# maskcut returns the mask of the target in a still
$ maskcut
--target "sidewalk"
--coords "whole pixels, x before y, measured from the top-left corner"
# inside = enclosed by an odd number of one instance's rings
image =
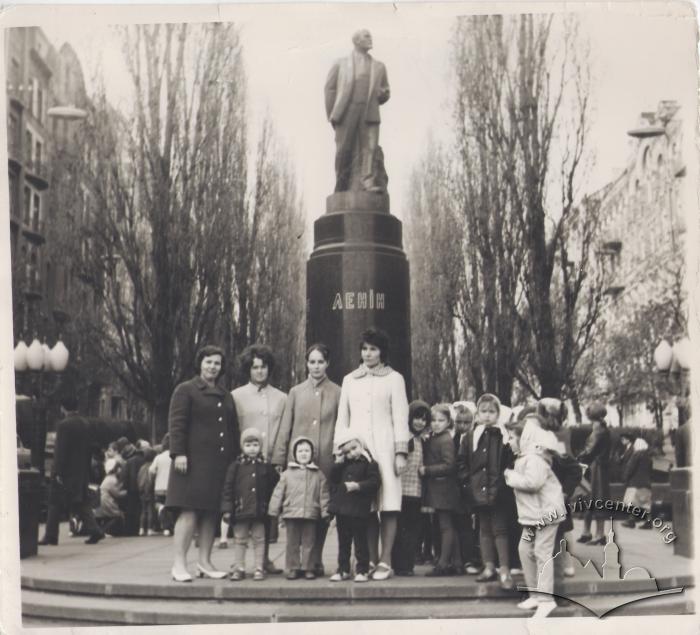
[[[38,556],[21,561],[21,572],[23,579],[44,579],[91,584],[122,584],[137,583],[150,586],[174,585],[169,574],[172,559],[171,538],[160,536],[149,537],[107,538],[97,545],[85,545],[82,538],[69,537],[67,525],[62,525],[60,544],[54,547],[40,547]],[[615,539],[620,549],[621,573],[633,567],[643,567],[656,579],[684,578],[693,574],[693,560],[674,555],[672,544],[665,544],[658,530],[628,529],[615,522]],[[289,582],[282,576],[269,576],[265,582],[257,583],[248,580],[237,584],[252,585],[261,589],[269,587],[318,587],[339,586],[328,581],[328,576],[335,571],[337,564],[337,532],[331,526],[324,551],[324,562],[326,577],[318,580]],[[417,566],[414,578],[393,578],[389,581],[364,585],[376,589],[389,586],[413,586],[419,584],[421,588],[444,587],[446,583],[479,587],[472,576],[441,578],[424,577],[430,566]],[[580,534],[581,521],[576,520],[572,543],[568,545],[569,552],[585,563],[589,558],[600,572],[603,560],[603,547],[582,545],[574,541]],[[279,542],[270,546],[270,556],[278,567],[284,568],[285,532],[281,529]],[[232,550],[218,550],[215,545],[212,560],[221,570],[228,570],[232,561]],[[195,573],[196,551],[194,544],[189,552],[190,572]],[[590,575],[566,580],[572,582],[595,582],[595,575]],[[252,554],[249,549],[247,556],[248,572],[252,567]]]

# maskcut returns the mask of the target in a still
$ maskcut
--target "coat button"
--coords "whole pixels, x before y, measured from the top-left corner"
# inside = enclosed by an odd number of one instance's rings
[[[252,489],[251,487],[251,491],[254,492],[255,490],[254,486]]]
[[[252,473],[252,477],[255,477],[255,473]]]
[[[312,425],[316,425],[317,424],[317,420],[313,420]]]
[[[482,487],[482,491],[485,491],[486,489],[486,487]]]
[[[220,434],[220,437],[224,437],[224,433],[222,431]]]
[[[217,407],[222,407],[222,403],[220,402],[218,402]]]
[[[316,391],[315,394],[317,396],[320,394],[318,393],[320,392]]]
[[[222,422],[223,421],[223,417],[219,417],[219,422]]]
[[[222,446],[220,449],[221,452],[224,452],[225,448]]]

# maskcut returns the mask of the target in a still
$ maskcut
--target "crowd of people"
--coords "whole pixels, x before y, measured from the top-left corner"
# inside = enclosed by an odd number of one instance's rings
[[[573,524],[566,505],[585,476],[591,498],[608,498],[611,442],[603,404],[591,403],[586,413],[594,425],[583,450],[574,455],[564,428],[566,406],[555,398],[512,409],[487,392],[474,401],[430,405],[418,400],[408,403],[403,377],[388,365],[389,338],[381,329],[367,329],[358,345],[362,364],[337,386],[326,376],[331,356],[325,344],[313,344],[306,353],[308,378],[285,395],[268,383],[276,361],[268,346],[250,345],[238,360],[248,383],[228,393],[219,383],[225,363],[225,351],[211,345],[200,349],[196,359],[197,376],[177,386],[171,399],[169,431],[159,446],[119,439],[91,464],[92,472],[101,470],[100,501],[93,518],[81,500],[76,510],[93,544],[106,535],[173,535],[174,557],[171,576],[177,582],[192,582],[186,556],[195,534],[198,547],[197,576],[238,581],[246,578],[246,549],[253,542],[253,580],[259,581],[281,572],[268,557],[281,519],[286,531],[286,576],[290,581],[325,576],[322,554],[331,519],[338,535],[338,564],[330,582],[384,580],[392,576],[413,576],[416,564],[430,563],[429,576],[475,575],[478,582],[497,582],[504,590],[514,589],[513,575],[523,573],[527,586],[545,593],[532,592],[518,606],[545,616],[554,609],[553,579],[538,580],[538,573]],[[643,440],[623,435],[625,500],[647,509],[650,505],[651,473],[649,449]],[[604,544],[604,511],[591,507],[585,514],[581,543]],[[218,570],[210,560],[217,533],[222,550],[233,539],[233,560],[230,572]],[[56,544],[58,537],[53,519],[41,544]],[[562,575],[573,575],[573,569],[563,562]]]

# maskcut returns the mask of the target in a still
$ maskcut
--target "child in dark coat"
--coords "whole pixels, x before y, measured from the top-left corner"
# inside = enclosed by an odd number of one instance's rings
[[[510,571],[509,536],[511,520],[511,511],[507,504],[507,488],[504,478],[504,471],[513,461],[513,454],[508,443],[509,434],[503,425],[499,424],[500,401],[494,394],[486,393],[480,397],[477,403],[476,425],[462,442],[457,460],[459,480],[479,518],[480,541],[484,570],[476,579],[480,582],[494,581],[499,579],[496,569],[496,557],[499,562],[500,583],[503,589],[511,591],[514,587]]]
[[[459,489],[456,476],[455,445],[449,431],[451,420],[450,408],[448,404],[437,404],[431,410],[431,426],[432,434],[425,446],[424,465],[418,471],[424,478],[424,503],[435,511],[439,522],[441,551],[439,559],[433,570],[426,575],[441,576],[448,575],[456,572],[452,567],[452,559],[455,552],[457,535],[455,530],[454,515],[462,510]],[[461,570],[461,561],[458,566]]]
[[[380,476],[378,466],[369,453],[362,439],[349,430],[338,435],[336,461],[331,470],[331,497],[328,512],[335,515],[339,542],[338,563],[338,570],[329,580],[333,582],[348,580],[350,576],[350,563],[351,549],[354,542],[356,562],[357,560],[354,582],[367,582],[369,578],[368,522],[372,503],[380,486]]]
[[[266,462],[261,451],[263,441],[260,433],[255,427],[245,429],[241,436],[242,454],[228,467],[222,492],[221,510],[225,520],[233,525],[234,541],[234,561],[230,578],[233,581],[243,580],[245,576],[245,556],[249,538],[253,540],[255,572],[252,579],[259,582],[265,579],[264,566],[265,522],[270,496],[279,477],[272,465]]]

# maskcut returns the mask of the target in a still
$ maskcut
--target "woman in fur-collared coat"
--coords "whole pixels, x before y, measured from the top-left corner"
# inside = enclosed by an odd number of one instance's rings
[[[363,333],[360,348],[362,363],[359,368],[344,378],[335,433],[337,437],[349,429],[363,439],[370,453],[379,466],[381,481],[376,506],[381,515],[381,535],[382,553],[378,550],[379,528],[375,520],[370,522],[369,531],[370,561],[377,564],[372,576],[373,580],[385,580],[393,574],[390,564],[402,500],[401,475],[405,467],[410,435],[408,427],[408,406],[404,378],[386,364],[389,351],[389,338],[382,330],[372,328]]]

